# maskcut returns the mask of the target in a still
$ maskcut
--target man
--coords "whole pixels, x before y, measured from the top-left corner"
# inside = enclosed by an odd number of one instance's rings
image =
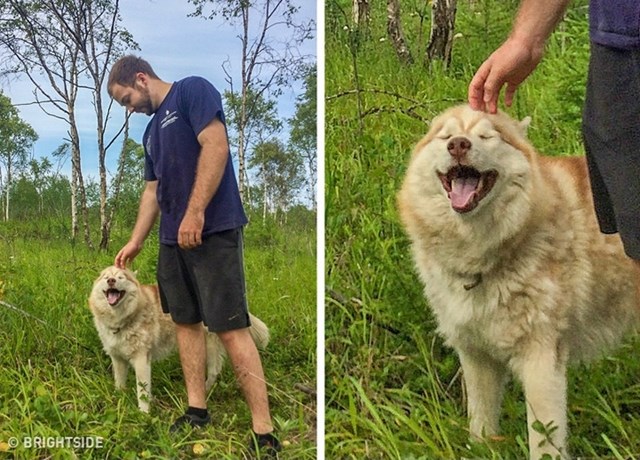
[[[249,446],[273,454],[281,448],[274,436],[263,369],[257,349],[249,333],[249,320],[245,292],[242,253],[242,228],[247,222],[241,202],[230,155],[220,93],[209,82],[199,77],[189,77],[173,83],[162,81],[147,62],[137,56],[125,56],[115,63],[110,73],[108,84],[109,95],[130,111],[153,116],[143,136],[146,185],[141,197],[137,220],[129,242],[116,255],[115,266],[124,267],[136,257],[160,214],[160,244],[157,276],[163,310],[171,314],[176,326],[177,339],[188,399],[188,410],[170,427],[173,432],[187,425],[198,427],[211,423],[206,404],[205,383],[206,349],[203,322],[211,332],[217,333],[228,353],[251,413],[254,436]]]
[[[640,270],[640,103],[640,3],[636,0],[590,0],[589,13],[591,52],[583,121],[583,131],[595,209],[602,233],[619,233],[627,254]],[[468,100],[472,108],[495,113],[501,88],[506,84],[505,103],[510,106],[517,88],[537,66],[543,56],[545,43],[564,13],[569,0],[523,0],[508,39],[481,65],[469,85]]]

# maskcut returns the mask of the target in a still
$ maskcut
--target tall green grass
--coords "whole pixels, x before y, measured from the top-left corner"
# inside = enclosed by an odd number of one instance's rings
[[[153,400],[150,416],[140,413],[137,408],[134,374],[130,372],[128,390],[114,391],[110,360],[103,351],[88,308],[87,299],[93,282],[102,268],[113,263],[114,254],[126,240],[128,233],[115,235],[111,251],[105,253],[90,251],[81,244],[72,244],[60,233],[42,233],[35,224],[11,223],[0,225],[0,300],[21,310],[30,316],[0,304],[0,458],[35,459],[102,458],[127,459],[150,458],[241,458],[251,426],[249,413],[230,366],[226,366],[210,394],[208,403],[213,422],[211,427],[177,438],[169,435],[168,427],[186,408],[186,396],[177,354],[156,364],[152,368]],[[266,228],[256,221],[245,230],[245,261],[250,309],[270,327],[272,341],[262,355],[275,425],[287,458],[316,459],[316,405],[314,397],[297,388],[316,388],[315,229]],[[104,446],[99,449],[28,447],[24,443],[37,437],[101,437]],[[157,246],[157,238],[152,237],[133,265],[143,283],[154,283]],[[13,436],[21,442],[16,449],[7,445]],[[261,235],[267,230],[274,237],[268,242],[263,241]]]
[[[452,62],[448,70],[438,63],[427,66],[420,63],[428,35],[428,8],[420,2],[403,2],[403,28],[417,62],[409,66],[400,65],[386,37],[385,5],[371,3],[371,23],[366,31],[354,29],[350,21],[350,1],[329,0],[326,12],[326,118],[325,122],[326,202],[326,446],[327,458],[417,459],[452,458],[510,459],[527,457],[525,410],[520,386],[512,382],[505,399],[501,436],[482,443],[469,443],[464,395],[457,356],[444,347],[414,271],[405,236],[398,219],[395,200],[413,146],[427,132],[429,120],[449,106],[466,101],[467,87],[476,68],[507,36],[518,2],[485,1],[459,2]],[[637,458],[640,454],[640,342],[632,339],[610,357],[590,366],[578,366],[569,373],[570,450],[584,458]],[[533,76],[519,89],[514,106],[507,111],[517,118],[532,116],[529,138],[542,153],[554,155],[582,154],[580,123],[588,57],[588,38],[585,1],[575,2],[549,44],[546,57]]]

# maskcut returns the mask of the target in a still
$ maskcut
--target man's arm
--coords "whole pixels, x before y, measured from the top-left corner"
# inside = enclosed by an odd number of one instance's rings
[[[115,265],[120,268],[125,268],[128,263],[132,262],[141,250],[145,240],[152,228],[158,216],[160,211],[156,196],[157,186],[157,181],[148,181],[141,196],[138,214],[132,235],[129,241],[117,254],[115,260]]]
[[[197,138],[201,148],[200,157],[198,162],[195,180],[185,215],[178,231],[178,243],[181,248],[188,249],[199,246],[202,242],[202,232],[204,225],[206,208],[215,194],[221,182],[225,169],[229,150],[225,127],[220,118],[215,118],[200,132]]]
[[[505,105],[510,106],[517,88],[534,70],[542,58],[546,41],[549,37],[562,17],[570,0],[523,0],[521,4],[510,35],[506,41],[479,67],[469,86],[468,93],[468,102],[474,110],[485,110],[494,114],[497,110],[497,103],[501,89],[506,83],[505,98]]]

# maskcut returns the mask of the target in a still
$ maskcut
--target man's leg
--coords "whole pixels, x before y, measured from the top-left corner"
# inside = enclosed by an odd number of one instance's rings
[[[219,332],[218,335],[226,349],[252,416],[253,431],[258,434],[272,433],[273,427],[270,412],[265,378],[259,353],[247,328],[223,332]]]
[[[176,324],[176,333],[179,352],[186,388],[188,400],[188,405],[195,408],[206,409],[206,401],[205,380],[206,352],[205,331],[201,323],[193,324]]]
[[[201,323],[191,324],[175,323],[178,348],[179,352],[188,399],[188,407],[184,415],[178,418],[170,428],[170,432],[177,432],[185,426],[200,427],[208,425],[211,419],[208,413],[206,404],[205,375],[206,352],[205,331]]]

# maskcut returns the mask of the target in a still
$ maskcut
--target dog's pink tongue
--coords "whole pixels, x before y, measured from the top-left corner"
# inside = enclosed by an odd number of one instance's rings
[[[479,180],[478,178],[469,177],[465,178],[457,178],[452,180],[452,189],[449,195],[453,208],[464,208],[471,201],[478,186]]]
[[[120,295],[121,294],[117,291],[113,290],[109,290],[107,294],[107,298],[109,305],[113,305],[118,302]]]

